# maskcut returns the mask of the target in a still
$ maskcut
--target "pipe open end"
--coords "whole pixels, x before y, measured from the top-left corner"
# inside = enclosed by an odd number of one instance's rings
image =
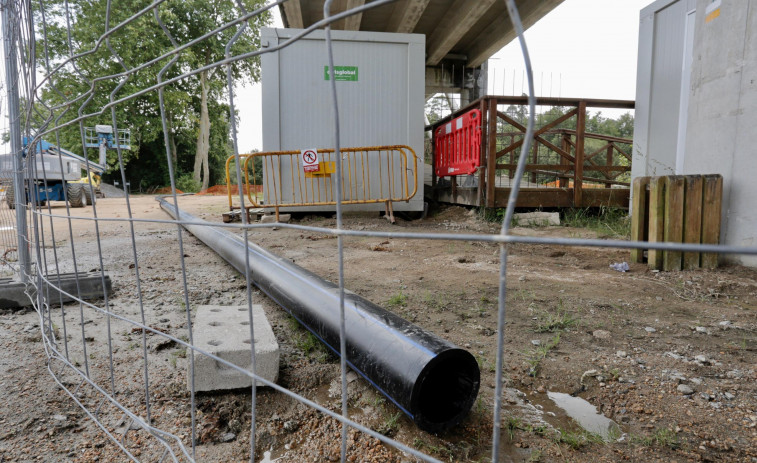
[[[428,364],[421,373],[416,383],[411,401],[411,412],[417,425],[425,431],[433,433],[441,432],[458,424],[469,412],[477,396],[480,383],[480,372],[478,364],[473,355],[462,349],[451,349],[441,353]]]

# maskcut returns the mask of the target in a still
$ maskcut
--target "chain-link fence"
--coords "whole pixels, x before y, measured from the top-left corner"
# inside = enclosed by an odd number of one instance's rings
[[[323,226],[249,223],[221,225],[249,243],[254,232],[275,227],[335,238],[334,335],[333,350],[340,355],[339,407],[330,407],[295,392],[291,384],[279,385],[256,372],[256,349],[249,349],[251,372],[208,348],[193,329],[198,301],[209,300],[214,284],[239,296],[226,302],[242,307],[251,345],[257,341],[252,307],[264,298],[255,285],[272,295],[255,277],[270,272],[259,264],[272,256],[241,251],[241,282],[221,263],[192,259],[199,242],[184,232],[184,226],[209,231],[208,223],[180,212],[176,151],[182,143],[177,129],[195,121],[181,111],[198,92],[209,111],[226,111],[232,153],[238,157],[235,80],[240,74],[257,75],[257,57],[282,47],[261,48],[256,31],[285,0],[267,3],[260,1],[212,2],[212,8],[193,2],[126,2],[26,1],[4,0],[3,13],[7,96],[20,95],[18,104],[9,101],[10,148],[0,167],[5,198],[0,207],[3,272],[9,270],[27,277],[40,324],[51,377],[129,459],[137,461],[190,461],[270,458],[271,439],[260,439],[259,427],[270,427],[278,418],[259,415],[260,401],[283,400],[319,412],[334,422],[329,432],[311,437],[338,446],[336,454],[343,461],[359,461],[365,456],[353,446],[364,436],[381,441],[404,458],[432,462],[444,457],[391,432],[393,428],[377,429],[362,424],[349,407],[349,365],[367,378],[371,376],[356,366],[347,342],[356,326],[349,323],[354,294],[345,291],[343,240],[352,237],[496,244],[500,260],[496,325],[491,327],[498,340],[491,367],[494,372],[493,404],[486,437],[482,437],[492,461],[501,461],[505,326],[509,243],[535,243],[574,246],[668,249],[757,254],[757,248],[638,243],[625,241],[512,236],[508,231],[526,159],[521,157],[500,234],[388,232],[344,228],[340,203],[333,227]],[[118,134],[124,114],[144,114],[140,143],[166,155],[149,165],[169,173],[171,192],[164,201],[176,220],[149,212],[146,206],[129,194],[126,160],[135,155],[116,141],[111,147],[115,155],[95,163],[95,148],[84,138],[87,128],[105,124],[107,132]],[[194,369],[207,358],[221,370],[247,377],[253,385],[235,403],[235,413],[223,425],[249,440],[246,455],[207,456],[203,444],[221,423],[210,419],[207,410],[214,397],[199,399]],[[107,208],[98,204],[97,184],[90,182],[77,187],[64,176],[72,171],[99,172],[109,167],[123,191]],[[372,1],[331,17],[328,0],[324,19],[295,37],[293,41],[343,18],[391,2],[387,0]],[[464,413],[473,404],[479,381],[472,372],[465,385]],[[423,422],[399,397],[375,385],[416,422]],[[522,28],[513,1],[507,1],[510,17],[522,41]],[[73,158],[61,155],[61,146],[80,154],[80,166],[67,166]],[[522,150],[529,153],[534,121],[530,118]],[[186,377],[164,366],[178,362],[188,366]],[[438,408],[458,399],[453,395],[439,394]],[[208,93],[228,102],[221,106],[208,99]],[[258,384],[274,391],[261,399]],[[330,66],[334,66],[331,44],[327,41]],[[238,161],[235,183],[243,184]],[[162,243],[159,250],[146,244],[158,240]],[[20,171],[26,183],[13,183]],[[218,135],[210,128],[206,141]],[[176,385],[187,384],[188,394]],[[338,154],[339,133],[334,131]],[[532,101],[528,114],[536,114]],[[330,97],[336,107],[335,89]]]

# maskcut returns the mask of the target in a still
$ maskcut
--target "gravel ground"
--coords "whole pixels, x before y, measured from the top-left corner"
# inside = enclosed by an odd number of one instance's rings
[[[757,271],[727,264],[714,271],[651,272],[644,265],[632,264],[629,273],[614,272],[608,265],[628,260],[628,250],[568,248],[532,244],[511,246],[508,279],[508,320],[504,358],[506,369],[501,461],[730,461],[757,462],[757,311]],[[52,310],[50,323],[29,309],[0,312],[0,461],[128,461],[127,457],[55,382],[50,369],[79,402],[96,415],[105,429],[120,436],[131,426],[128,419],[59,359],[48,360],[39,327],[41,322],[55,330],[62,358],[67,341],[69,361],[145,420],[145,370],[149,379],[151,424],[178,437],[191,454],[191,422],[186,350],[172,342],[90,309],[74,304]],[[490,461],[493,406],[498,254],[498,246],[473,242],[436,242],[358,237],[345,239],[346,288],[473,352],[482,370],[481,392],[469,416],[457,427],[437,437],[421,431],[363,380],[351,376],[349,399],[350,418],[443,461]],[[99,225],[105,268],[115,284],[109,306],[114,314],[140,320],[138,297],[142,297],[147,325],[184,340],[188,334],[175,225],[156,223],[134,225],[139,266],[134,265],[128,223],[103,221]],[[257,390],[255,461],[338,461],[341,429],[336,421],[268,388]],[[336,411],[340,409],[339,362],[271,301],[255,290],[252,301],[263,305],[282,349],[278,384]],[[251,397],[246,390],[196,396],[197,461],[250,461]],[[200,304],[238,305],[246,303],[244,279],[196,239],[184,233],[190,308]],[[336,239],[288,228],[254,230],[250,240],[334,282],[337,276]],[[345,226],[358,230],[495,233],[499,227],[460,207],[437,209],[426,219],[392,225],[372,214],[347,216]],[[348,462],[411,462],[415,459],[351,429],[348,436]],[[73,235],[79,269],[99,268],[92,222],[75,222]],[[158,461],[163,453],[159,441],[133,424],[123,440],[125,448],[142,461]],[[597,416],[580,426],[568,413],[561,397],[576,397],[616,424],[587,432]],[[181,197],[181,207],[206,220],[221,222],[225,197]],[[597,237],[594,231],[564,227],[515,228],[516,235]],[[71,271],[70,240],[65,223],[55,223],[60,271]],[[143,218],[167,219],[153,198],[134,196],[132,213]],[[97,202],[98,217],[127,218],[122,200],[107,197]],[[328,227],[335,226],[333,218],[299,217],[296,223]],[[113,352],[113,382],[111,386],[109,352]],[[92,214],[89,206],[76,214]]]

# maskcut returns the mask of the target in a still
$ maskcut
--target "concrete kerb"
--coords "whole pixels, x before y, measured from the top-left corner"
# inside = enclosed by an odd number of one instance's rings
[[[253,344],[250,339],[248,310],[247,306],[230,306],[204,305],[197,307],[193,328],[195,346],[244,369],[251,371],[251,348]],[[254,342],[256,365],[256,374],[267,380],[275,382],[278,376],[280,351],[272,329],[261,305],[253,305]],[[252,382],[251,378],[209,357],[195,352],[195,390],[199,392],[233,389],[251,387]],[[188,371],[188,389],[191,379]]]

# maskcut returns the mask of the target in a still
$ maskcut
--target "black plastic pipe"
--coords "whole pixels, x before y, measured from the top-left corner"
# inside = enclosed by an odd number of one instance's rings
[[[467,415],[477,396],[480,382],[480,371],[476,360],[472,354],[349,291],[345,291],[345,314],[347,363],[394,403],[422,429],[434,433],[443,431],[457,424]],[[334,284],[252,243],[245,243],[236,235],[222,228],[202,225],[182,224],[186,229],[216,252],[240,272],[244,274],[245,252],[249,253],[251,279],[258,287],[328,346],[334,352],[339,356],[339,288]],[[161,207],[176,220],[200,222],[196,217],[177,209],[163,198],[159,198]]]

